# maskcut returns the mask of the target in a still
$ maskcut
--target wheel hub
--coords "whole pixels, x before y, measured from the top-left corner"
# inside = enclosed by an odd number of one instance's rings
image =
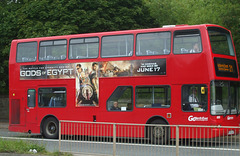
[[[164,128],[162,127],[154,127],[153,130],[153,134],[155,138],[163,138],[164,136]]]
[[[48,133],[50,134],[54,134],[56,131],[56,125],[53,123],[49,123],[48,128]]]

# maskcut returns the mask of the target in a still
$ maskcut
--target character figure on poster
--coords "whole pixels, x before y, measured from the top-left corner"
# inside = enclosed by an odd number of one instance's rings
[[[85,76],[83,72],[81,64],[77,64],[76,67],[76,82],[75,80],[76,84],[76,103],[78,104],[80,102],[81,96],[82,95],[81,92],[81,88],[83,84],[83,81]]]
[[[93,90],[93,100],[98,106],[98,93],[99,89],[98,88],[99,84],[98,71],[98,65],[95,61],[93,64],[92,62],[92,70],[89,75],[90,82],[92,86]]]

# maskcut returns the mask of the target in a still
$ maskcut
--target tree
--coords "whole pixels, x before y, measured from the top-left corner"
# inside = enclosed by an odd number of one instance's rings
[[[95,32],[109,31],[130,29],[134,29],[152,27],[156,26],[154,20],[150,15],[148,7],[145,4],[143,0],[43,0],[39,1],[33,0],[4,0],[0,2],[0,32],[1,36],[0,45],[0,60],[2,63],[0,66],[0,73],[3,77],[0,81],[0,92],[6,94],[8,89],[8,57],[10,48],[11,40],[15,39],[26,38],[61,35]]]
[[[235,47],[237,54],[239,65],[240,63],[240,28],[240,4],[238,0],[230,0],[232,1],[223,0],[223,6],[226,11],[221,11],[220,15],[223,26],[227,28],[232,31],[233,40],[235,44]]]
[[[83,0],[79,1],[73,0],[44,0],[40,1],[30,1],[26,3],[18,10],[17,14],[19,30],[18,37],[19,38],[46,36],[61,35],[92,32],[108,31],[129,29],[144,28],[153,26],[153,19],[149,16],[149,12],[147,8],[141,0],[97,0]]]
[[[237,54],[238,58],[238,61],[240,61],[240,28],[239,30],[240,24],[240,5],[239,0],[214,0],[216,1],[208,0],[164,0],[158,1],[160,0],[145,0],[147,4],[151,11],[151,16],[156,19],[158,26],[173,24],[174,25],[183,24],[187,24],[191,25],[208,23],[220,25],[227,28],[227,29],[231,30],[236,49]]]
[[[16,17],[15,11],[21,6],[16,3],[7,1],[8,0],[4,0],[0,2],[0,32],[1,36],[0,45],[0,63],[1,61],[0,69],[0,73],[1,77],[0,82],[0,94],[7,94],[8,90],[8,61],[10,48],[11,40],[12,40],[17,37],[17,32],[18,30],[15,15]]]

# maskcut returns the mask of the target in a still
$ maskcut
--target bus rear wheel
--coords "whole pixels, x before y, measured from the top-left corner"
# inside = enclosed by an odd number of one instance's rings
[[[169,139],[169,130],[170,128],[166,126],[160,126],[161,125],[167,125],[167,123],[161,120],[155,120],[150,124],[159,124],[159,126],[153,126],[150,127],[150,137],[151,143],[156,144],[167,144],[167,143]]]
[[[45,138],[54,139],[58,138],[59,132],[59,124],[56,118],[50,117],[46,119],[43,124],[43,135]]]

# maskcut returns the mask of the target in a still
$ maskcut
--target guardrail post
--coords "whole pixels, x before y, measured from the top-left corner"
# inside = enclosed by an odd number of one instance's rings
[[[61,121],[59,121],[59,152],[61,152]]]
[[[179,126],[176,126],[176,156],[179,156]]]
[[[114,122],[113,127],[113,156],[116,156],[116,125]]]

